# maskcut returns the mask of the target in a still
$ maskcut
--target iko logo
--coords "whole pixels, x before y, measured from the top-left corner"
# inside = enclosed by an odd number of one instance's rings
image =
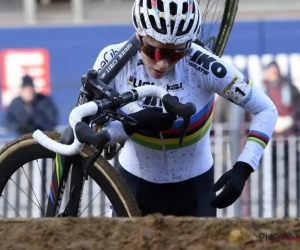
[[[193,67],[197,70],[201,72],[206,75],[210,74],[209,73],[209,68],[211,71],[216,77],[221,78],[225,77],[227,73],[227,70],[225,66],[219,62],[214,58],[202,52],[198,51],[196,51],[192,57],[189,63],[189,65]]]
[[[181,89],[183,89],[182,83],[178,84],[168,85],[167,83],[167,91],[177,91]]]

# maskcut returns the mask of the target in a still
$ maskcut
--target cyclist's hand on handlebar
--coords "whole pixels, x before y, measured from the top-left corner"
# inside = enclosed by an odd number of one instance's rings
[[[152,133],[158,133],[164,130],[166,130],[172,127],[174,122],[177,118],[177,116],[169,113],[163,113],[161,108],[154,107],[150,108],[147,108],[137,112],[128,115],[137,121],[137,125],[136,126],[124,123],[123,126],[124,130],[128,136],[132,136],[132,134],[137,132]]]

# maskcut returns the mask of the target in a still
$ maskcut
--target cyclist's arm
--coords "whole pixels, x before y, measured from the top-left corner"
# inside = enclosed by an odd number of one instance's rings
[[[245,146],[237,161],[241,161],[250,164],[255,171],[257,169],[264,150],[271,137],[276,124],[278,115],[277,108],[268,96],[257,86],[245,76],[231,65],[222,60],[218,59],[221,64],[225,67],[227,72],[225,76],[220,79],[211,73],[210,74],[209,85],[211,90],[230,101],[243,108],[248,112],[253,115],[253,118]]]

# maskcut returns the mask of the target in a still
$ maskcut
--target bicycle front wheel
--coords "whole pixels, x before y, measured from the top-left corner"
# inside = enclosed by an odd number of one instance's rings
[[[239,0],[198,0],[202,14],[202,26],[200,35],[199,40],[203,43],[217,56],[221,57],[224,51],[234,23],[236,14],[238,7]]]
[[[51,187],[51,177],[53,169],[55,165],[55,158],[56,154],[43,147],[28,134],[16,139],[5,146],[0,152],[0,217],[6,218],[11,217],[41,217],[45,216],[45,209],[49,199],[48,188]],[[84,208],[81,216],[104,216],[112,206],[120,217],[136,217],[141,215],[137,205],[129,189],[116,171],[101,155],[89,172],[90,179],[84,184],[85,190],[82,195],[82,202],[86,200],[86,206],[81,206]],[[85,157],[92,154],[92,148],[85,146],[80,153],[80,157]],[[58,141],[61,135],[54,132],[45,132],[46,135],[52,139]],[[103,192],[108,200],[103,199]],[[44,161],[44,165],[39,163]],[[45,174],[47,169],[49,174]],[[65,203],[68,203],[67,197]],[[100,207],[104,208],[100,211]]]

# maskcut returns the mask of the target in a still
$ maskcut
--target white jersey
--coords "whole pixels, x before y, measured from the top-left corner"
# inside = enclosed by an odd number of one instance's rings
[[[173,70],[161,79],[154,79],[147,71],[143,64],[139,50],[109,85],[121,93],[133,88],[147,84],[163,87],[172,95],[177,96],[182,103],[193,102],[196,106],[197,110],[196,114],[192,116],[190,125],[183,141],[183,147],[179,147],[179,126],[183,122],[181,118],[175,122],[172,128],[162,133],[162,137],[135,133],[131,139],[125,133],[120,122],[114,120],[105,127],[112,135],[111,143],[127,139],[119,157],[120,165],[134,175],[154,183],[166,183],[183,181],[201,174],[210,169],[213,164],[209,138],[212,121],[214,99],[215,93],[242,107],[254,116],[244,149],[237,160],[248,163],[256,170],[264,150],[271,136],[277,120],[277,109],[269,98],[245,76],[234,67],[196,44],[193,44],[188,55],[177,63]],[[101,69],[125,43],[109,46],[101,51],[94,65],[95,70]],[[147,97],[141,101],[137,101],[138,105],[144,108],[151,106],[162,106],[161,101],[153,97]],[[126,105],[120,112],[129,113]]]

